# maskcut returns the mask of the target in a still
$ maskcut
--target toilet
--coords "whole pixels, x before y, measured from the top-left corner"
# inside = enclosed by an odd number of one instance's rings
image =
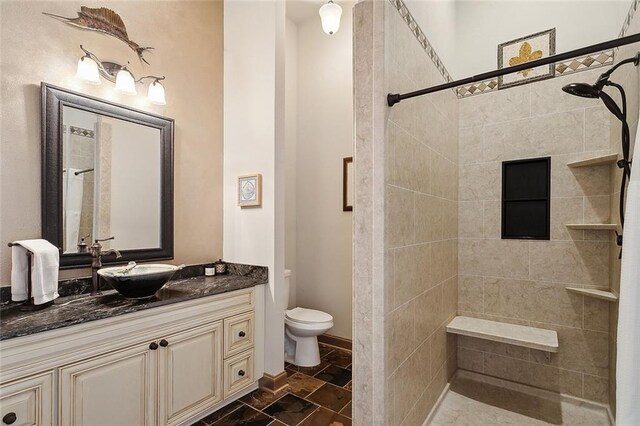
[[[311,367],[320,364],[320,357],[317,336],[326,332],[333,327],[333,317],[329,314],[325,312],[317,310],[296,307],[292,309],[285,310],[285,360],[293,365],[304,367]],[[291,272],[290,270],[285,270],[285,278],[286,294],[288,294]]]

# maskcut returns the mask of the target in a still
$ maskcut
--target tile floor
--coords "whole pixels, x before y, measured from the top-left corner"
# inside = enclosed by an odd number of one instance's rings
[[[606,409],[599,405],[568,398],[564,398],[550,392],[538,390],[520,385],[514,387],[499,380],[457,370],[458,374],[451,384],[450,390],[443,399],[428,424],[432,426],[453,426],[516,425],[520,426],[547,425],[606,426],[610,425]]]
[[[261,390],[257,390],[210,415],[192,426],[221,426],[244,425],[251,426],[284,425],[295,426],[299,425],[310,426],[350,426],[352,414],[351,406],[352,392],[351,352],[320,343],[321,364],[315,367],[307,368],[286,364],[290,388],[287,393],[277,398]]]

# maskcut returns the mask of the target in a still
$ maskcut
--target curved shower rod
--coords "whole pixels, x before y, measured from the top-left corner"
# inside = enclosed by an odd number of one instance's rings
[[[403,100],[461,86],[478,82],[528,69],[563,61],[577,57],[594,53],[638,42],[640,42],[640,33],[627,36],[596,44],[529,62],[510,67],[479,74],[474,76],[411,92],[402,94],[395,94],[389,93],[387,96],[387,103],[389,108]]]

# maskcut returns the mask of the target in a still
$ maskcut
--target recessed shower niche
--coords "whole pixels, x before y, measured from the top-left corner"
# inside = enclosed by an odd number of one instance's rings
[[[550,157],[509,161],[502,162],[502,239],[525,239],[550,240]]]

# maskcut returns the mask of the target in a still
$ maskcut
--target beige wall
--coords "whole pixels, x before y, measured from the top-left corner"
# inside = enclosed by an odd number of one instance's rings
[[[406,100],[394,106],[388,113],[385,162],[386,174],[385,228],[386,234],[386,339],[387,416],[388,424],[419,425],[423,423],[456,368],[455,337],[446,333],[445,326],[455,316],[457,307],[458,167],[458,103],[453,91],[444,91],[437,94]],[[385,2],[388,9],[385,42],[387,87],[390,92],[405,92],[446,82],[400,15],[389,2]]]
[[[2,96],[1,151],[0,284],[9,286],[10,256],[6,243],[15,239],[40,238],[40,81],[46,82],[175,119],[175,263],[200,263],[221,257],[222,248],[222,1],[123,2],[119,1],[88,2],[1,1],[1,39],[0,56]],[[132,72],[137,76],[148,74],[166,75],[167,106],[162,107],[150,105],[145,101],[146,88],[139,86],[139,96],[131,97],[116,94],[112,83],[104,82],[99,87],[85,84],[74,79],[77,62],[81,54],[80,43],[102,59],[124,63],[130,60]],[[151,66],[141,64],[134,52],[123,43],[111,37],[70,27],[43,15],[43,11],[73,17],[81,5],[111,7],[122,16],[132,40],[156,48],[145,55]],[[85,270],[65,271],[64,276],[87,275]]]
[[[342,205],[342,158],[353,156],[353,100],[352,11],[353,3],[341,2],[343,12],[340,28],[336,34],[329,36],[323,32],[320,20],[315,17],[297,25],[297,127],[295,153],[296,174],[294,187],[296,204],[295,237],[295,266],[287,262],[293,271],[297,306],[325,311],[334,317],[334,325],[329,334],[352,339],[352,212],[344,212]]]
[[[610,219],[609,197],[610,191],[609,166],[574,169],[565,166],[569,162],[609,152],[609,114],[598,100],[578,98],[561,92],[562,85],[578,81],[592,82],[606,67],[460,100],[459,305],[459,314],[556,330],[559,338],[559,352],[548,362],[542,352],[464,337],[458,338],[458,367],[600,402],[608,402],[608,356],[609,303],[568,292],[565,287],[590,287],[609,288],[609,233],[604,231],[567,230],[566,223],[608,223]],[[508,160],[551,156],[551,241],[501,240],[501,162]]]

